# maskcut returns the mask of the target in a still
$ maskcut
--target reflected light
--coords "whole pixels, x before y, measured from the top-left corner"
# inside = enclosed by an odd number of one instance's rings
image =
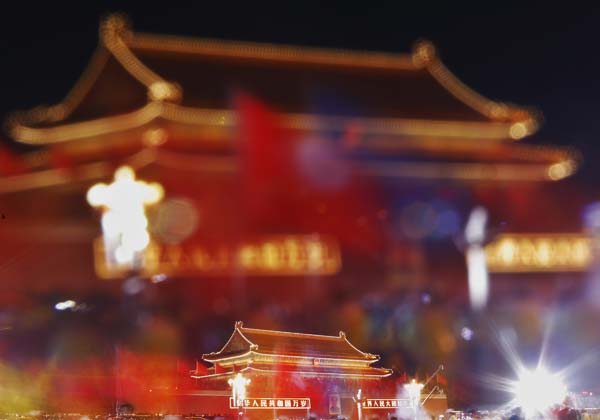
[[[72,300],[67,300],[56,303],[54,306],[55,309],[59,311],[63,311],[68,309],[72,309],[76,307],[76,302]]]
[[[549,373],[544,367],[540,366],[533,370],[523,370],[519,375],[519,379],[514,382],[512,391],[515,396],[514,403],[523,409],[524,413],[527,417],[537,414],[542,414],[550,409],[554,406],[563,403],[567,395],[567,389],[559,375]]]

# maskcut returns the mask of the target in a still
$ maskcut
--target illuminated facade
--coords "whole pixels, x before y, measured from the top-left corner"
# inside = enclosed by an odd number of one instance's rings
[[[359,400],[367,418],[384,418],[411,407],[410,396],[403,393],[401,384],[397,385],[391,369],[372,367],[379,360],[379,356],[363,352],[351,344],[343,331],[337,336],[316,335],[248,328],[236,321],[234,332],[220,351],[203,355],[191,376],[197,380],[197,389],[181,396],[183,401],[187,396],[186,410],[198,414],[231,416],[239,407],[250,418],[281,418],[285,417],[308,418],[329,418],[333,416],[356,419],[358,415],[355,396],[362,395]],[[441,390],[426,401],[426,408],[431,414],[442,413],[447,407],[445,394]],[[243,383],[243,398],[231,396],[239,394],[236,384]]]
[[[594,259],[593,237],[581,234],[506,234],[500,235],[486,247],[486,256],[488,267],[491,272],[572,272],[581,272],[591,269]]]
[[[392,252],[389,242],[383,245],[381,232],[405,221],[393,220],[391,196],[405,194],[406,185],[421,185],[425,191],[448,181],[462,190],[505,189],[505,185],[523,185],[566,178],[578,168],[578,154],[570,149],[515,144],[539,130],[539,117],[531,110],[489,100],[464,85],[444,66],[432,44],[419,41],[411,54],[356,52],[160,36],[133,32],[124,17],[115,14],[104,21],[100,27],[101,42],[84,74],[60,104],[13,115],[8,121],[9,133],[16,142],[37,147],[22,157],[23,169],[0,179],[0,193],[15,199],[26,194],[51,194],[108,180],[118,166],[126,165],[146,179],[162,184],[168,197],[156,213],[169,209],[148,222],[156,240],[148,244],[148,234],[141,232],[143,251],[119,248],[122,259],[131,260],[135,251],[147,263],[134,267],[145,276],[153,274],[222,276],[237,270],[252,276],[333,275],[341,273],[347,247],[368,248],[370,252]],[[288,153],[272,143],[244,146],[246,119],[237,99],[241,96],[256,98],[273,110],[277,131],[299,154],[295,177],[275,172],[248,176],[252,167],[270,167]],[[128,272],[130,264],[110,264],[105,241],[95,243],[95,274],[85,273],[88,284],[96,277],[119,278]],[[273,208],[279,223],[263,222],[272,215],[262,215],[258,224],[251,219],[245,196],[254,194],[266,202],[283,201]],[[398,247],[411,247],[430,233],[404,229]],[[270,158],[251,156],[253,148],[274,148]],[[292,200],[268,194],[267,189],[282,189]],[[273,178],[291,178],[285,183],[262,186]],[[347,206],[342,200],[367,202],[363,207]],[[358,180],[365,186],[362,191],[348,188]],[[79,226],[88,218],[83,209],[77,216]],[[450,215],[456,226],[460,221],[460,211]],[[298,182],[308,185],[300,195]],[[470,201],[486,201],[485,197],[471,197]],[[336,177],[322,176],[333,169]],[[73,193],[66,200],[79,200]],[[61,218],[59,207],[53,217]]]
[[[20,311],[37,304],[78,302],[61,313],[72,311],[91,296],[102,296],[112,317],[97,317],[98,334],[133,346],[155,335],[177,348],[183,358],[194,358],[199,348],[211,349],[222,337],[208,331],[227,329],[235,319],[245,319],[257,327],[325,333],[343,328],[361,349],[380,352],[385,365],[413,373],[461,357],[460,320],[467,296],[465,257],[460,237],[470,211],[479,204],[489,211],[489,227],[505,221],[508,232],[578,232],[579,220],[562,214],[578,214],[582,197],[556,205],[554,197],[578,168],[580,156],[569,148],[522,144],[541,127],[537,111],[487,99],[464,84],[445,66],[431,42],[418,42],[409,54],[348,51],[176,37],[134,32],[123,16],[110,16],[100,24],[100,43],[86,70],[61,103],[14,114],[7,122],[8,136],[22,147],[18,164],[0,171],[1,212],[11,221],[0,229],[4,286]],[[163,187],[147,207],[136,205],[134,237],[142,240],[125,252],[120,265],[101,233],[100,219],[86,201],[87,191],[97,183],[111,184],[118,167],[130,167],[138,180]],[[514,272],[529,274],[534,264],[550,277],[560,263],[581,274],[590,263],[587,242],[568,239],[569,261],[554,256],[565,244],[519,241],[512,244],[491,242],[486,251],[492,273],[489,292],[493,301],[512,298]],[[300,359],[287,357],[285,366],[331,376],[340,384],[342,414],[346,414],[357,391],[356,377],[373,384],[392,379],[381,379],[388,371],[369,366],[377,359],[355,349],[341,336],[321,340],[344,347],[355,359],[303,354]],[[259,349],[213,365],[213,376],[224,362],[228,373],[217,380],[222,397],[231,395],[227,380],[237,368],[256,376],[248,386],[249,397],[262,380],[259,369],[278,369],[275,345],[256,343]],[[365,417],[394,402],[390,391],[372,398],[364,387]],[[327,405],[298,390],[288,404],[301,406],[310,397],[311,409],[320,410]],[[151,316],[136,317],[122,309],[137,306]],[[239,326],[233,336],[252,335],[252,330]],[[421,322],[433,322],[432,337],[419,335],[430,328]],[[199,382],[214,381],[198,370]],[[217,361],[218,355],[206,355],[206,361]],[[93,205],[107,202],[90,196]],[[222,409],[231,414],[227,398]],[[277,338],[296,337],[283,332]]]
[[[420,42],[409,55],[328,50],[171,37],[134,33],[121,16],[111,16],[101,26],[101,44],[78,83],[62,102],[54,106],[16,115],[9,120],[10,135],[22,144],[59,148],[63,156],[87,169],[83,179],[107,178],[106,168],[97,164],[100,155],[127,162],[140,169],[153,164],[166,168],[200,166],[195,171],[229,173],[236,170],[236,164],[230,157],[235,128],[239,118],[231,107],[230,88],[248,92],[275,106],[283,115],[281,123],[287,129],[303,132],[347,134],[356,140],[351,148],[389,155],[429,157],[427,162],[381,164],[360,160],[361,169],[372,176],[476,180],[557,180],[570,176],[577,168],[577,154],[567,149],[518,146],[511,143],[535,133],[540,126],[535,112],[486,99],[463,84],[444,66],[431,43]],[[61,184],[74,180],[73,175],[59,178],[34,172],[11,188],[4,178],[0,192]],[[313,112],[310,94],[327,90],[335,90],[359,106],[363,111],[326,107],[327,97],[316,97]],[[48,165],[48,155],[38,154],[29,159],[32,169]],[[402,92],[402,100],[389,98],[387,93]],[[188,156],[192,150],[201,156]],[[369,90],[357,88],[369,84]]]

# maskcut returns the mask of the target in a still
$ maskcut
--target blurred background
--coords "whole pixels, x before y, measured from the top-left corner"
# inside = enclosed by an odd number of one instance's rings
[[[201,355],[222,348],[238,319],[250,327],[333,335],[342,329],[359,349],[383,356],[380,365],[423,379],[442,363],[451,407],[489,406],[511,398],[497,389],[489,376],[513,377],[512,351],[527,365],[536,365],[541,353],[551,369],[566,370],[566,381],[572,391],[598,391],[598,369],[600,274],[597,260],[600,219],[597,126],[600,60],[595,53],[600,9],[556,6],[541,1],[524,4],[425,4],[394,2],[373,6],[338,3],[327,7],[306,2],[268,7],[253,3],[163,4],[107,2],[71,4],[21,2],[6,7],[0,33],[2,51],[0,117],[5,123],[0,145],[0,411],[60,411],[107,412],[122,389],[173,388]],[[278,54],[238,44],[214,44],[209,51],[165,38],[134,38],[141,33],[400,54],[396,62],[385,55],[352,56],[291,49]],[[112,198],[106,186],[119,180],[133,184],[134,177],[147,182]],[[113,230],[133,235],[131,248],[121,248],[110,240]],[[81,86],[61,108],[40,108],[61,102],[83,73]],[[125,359],[131,384],[114,378]],[[113,176],[123,164],[136,171]],[[93,55],[100,41],[107,55]],[[163,108],[143,108],[150,103],[166,103]],[[127,18],[107,18],[118,11]]]

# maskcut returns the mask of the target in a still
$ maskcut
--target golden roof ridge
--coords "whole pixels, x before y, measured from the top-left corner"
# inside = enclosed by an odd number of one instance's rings
[[[369,367],[368,369],[374,373],[344,373],[344,371],[334,372],[322,372],[310,370],[304,371],[301,370],[290,372],[295,374],[311,376],[319,376],[342,377],[347,377],[376,378],[387,377],[393,374],[393,369]],[[253,371],[260,373],[266,373],[270,374],[275,373],[280,373],[281,371],[270,369],[262,369],[250,366],[241,370],[250,372]]]
[[[464,84],[441,62],[432,43],[427,41],[420,41],[416,43],[411,54],[400,54],[242,42],[138,33],[134,33],[124,15],[114,14],[103,20],[100,26],[100,36],[101,44],[85,71],[62,102],[47,108],[38,107],[28,112],[13,115],[8,121],[9,131],[17,141],[28,144],[40,144],[55,143],[89,136],[81,134],[89,128],[86,124],[111,123],[105,130],[114,130],[113,118],[120,119],[125,115],[138,115],[155,104],[174,106],[173,110],[161,106],[159,114],[195,114],[199,109],[177,105],[183,93],[178,84],[166,80],[143,63],[132,50],[136,48],[160,49],[156,47],[190,52],[199,51],[203,53],[241,55],[256,58],[307,62],[347,66],[374,67],[393,69],[426,70],[451,94],[466,105],[497,123],[507,124],[506,128],[489,127],[490,133],[484,138],[497,139],[519,139],[534,133],[539,125],[538,119],[530,111],[487,99]],[[63,127],[38,128],[29,126],[37,122],[64,120],[81,101],[101,71],[109,52],[131,75],[148,89],[148,104],[127,114],[68,124]],[[390,127],[396,128],[394,122],[398,123],[400,129],[411,131],[430,120],[420,120],[395,118],[385,120]],[[447,121],[449,127],[462,134],[469,134],[470,123]],[[132,118],[129,122],[134,125],[139,119]],[[307,120],[307,115],[301,113],[302,121]]]
[[[19,142],[34,145],[67,142],[72,140],[92,137],[113,132],[116,126],[124,124],[129,128],[135,128],[157,117],[161,117],[167,120],[190,124],[201,124],[227,127],[235,125],[235,113],[227,109],[207,109],[187,107],[174,103],[151,101],[140,108],[127,113],[67,124],[61,126],[40,128],[27,126],[22,119],[11,126],[11,133]],[[509,138],[512,125],[500,122],[465,122],[393,118],[352,118],[306,114],[288,114],[282,114],[282,123],[288,128],[304,130],[318,130],[322,128],[342,130],[349,124],[359,125],[364,133],[377,134],[427,136],[439,136],[457,138],[473,138],[497,141]],[[144,120],[141,124],[140,117]]]
[[[16,111],[10,114],[6,121],[7,130],[19,141],[19,133],[14,131],[22,128],[35,130],[37,129],[26,126],[43,122],[55,122],[63,120],[68,117],[81,102],[101,73],[110,55],[109,51],[102,47],[98,47],[94,52],[89,62],[80,76],[62,100],[50,106],[37,106],[31,109],[24,111]]]
[[[243,334],[244,330],[250,333],[256,333],[265,335],[278,336],[285,336],[300,337],[314,339],[328,339],[332,341],[344,341],[343,337],[340,335],[336,336],[316,334],[306,333],[302,333],[286,331],[272,330],[254,328],[250,328],[239,326],[240,330]]]
[[[514,124],[509,137],[518,140],[532,134],[538,129],[540,124],[537,111],[488,99],[465,84],[452,73],[441,61],[434,45],[430,41],[422,40],[415,43],[411,54],[378,52],[330,48],[322,48],[265,43],[187,37],[141,33],[135,33],[126,41],[130,47],[135,48],[185,53],[197,53],[282,61],[300,62],[369,68],[377,68],[411,70],[426,69],[448,92],[474,110],[494,121],[502,121],[511,120]]]
[[[492,164],[460,163],[441,165],[436,165],[421,163],[408,163],[396,164],[391,168],[380,162],[375,165],[371,165],[367,162],[363,163],[358,169],[367,175],[389,177],[405,177],[421,179],[437,179],[441,178],[465,181],[493,180],[498,181],[559,181],[572,175],[579,168],[582,158],[581,153],[574,148],[550,148],[549,152],[563,152],[564,156],[558,156],[556,161],[543,163],[501,164]],[[49,169],[26,174],[14,175],[0,179],[0,193],[14,192],[60,185],[70,182],[78,177],[68,176],[60,169]],[[99,179],[110,175],[112,169],[108,163],[102,161],[78,165],[75,169],[77,173],[91,174],[97,167],[105,168],[91,178]],[[163,159],[166,152],[163,150],[153,158],[155,162],[166,167],[179,169],[183,167],[189,170],[206,170],[206,165],[189,164],[184,166],[179,160],[171,165]],[[224,171],[235,166],[233,160],[222,160],[227,158],[213,158],[218,160],[215,164],[216,170]],[[142,151],[127,159],[128,164],[134,164],[134,157],[148,150],[143,148]],[[532,153],[539,149],[543,155],[545,146],[535,146]]]
[[[426,69],[436,81],[457,99],[481,114],[495,121],[509,121],[513,123],[509,135],[514,140],[519,140],[534,133],[540,128],[541,113],[533,108],[516,106],[490,99],[471,88],[459,79],[441,60],[433,43],[426,40],[418,40],[413,47],[413,57],[418,61],[422,62]]]
[[[240,330],[240,327],[242,323],[241,321],[236,321],[234,328],[234,330],[230,337],[227,341],[222,347],[219,351],[213,352],[203,355],[203,357],[206,356],[215,355],[223,352],[236,335],[236,333],[240,335],[250,346],[251,350],[255,344],[251,342],[248,338],[244,336]]]
[[[419,70],[425,67],[415,60],[412,54],[332,48],[302,46],[298,45],[246,41],[228,40],[212,38],[189,37],[138,32],[127,40],[127,45],[133,49],[140,49],[192,54],[196,53],[210,55],[257,59],[273,61],[329,65],[366,68],[373,68],[407,70]]]
[[[379,356],[362,351],[352,344],[348,339],[344,331],[340,331],[337,336],[326,335],[305,333],[301,333],[285,331],[281,331],[261,329],[243,327],[243,323],[239,320],[236,324],[236,328],[243,334],[244,330],[252,333],[256,333],[266,335],[288,337],[303,338],[317,340],[326,340],[339,342],[343,342],[355,351],[365,357],[374,360],[378,360]],[[254,350],[258,349],[257,345]]]

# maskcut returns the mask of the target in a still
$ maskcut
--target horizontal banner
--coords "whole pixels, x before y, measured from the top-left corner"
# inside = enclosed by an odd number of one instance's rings
[[[575,272],[589,270],[594,260],[594,254],[592,238],[582,234],[575,233],[571,234],[501,234],[492,242],[485,247],[487,265],[490,272],[506,273],[515,272]]]
[[[241,400],[234,401],[234,398],[230,397],[229,404],[231,409],[241,409],[239,408],[249,409],[311,409],[311,403],[310,398],[253,398]]]
[[[106,279],[121,278],[135,271],[144,277],[159,274],[175,276],[227,276],[235,274],[251,276],[293,276],[332,275],[338,273],[341,267],[341,255],[338,242],[330,236],[312,235],[271,235],[234,244],[218,243],[200,243],[194,242],[175,245],[162,244],[153,242],[137,257],[133,264],[124,265],[119,263],[111,250],[105,249],[103,238],[96,239],[94,246],[95,267],[98,276]]]
[[[399,408],[408,408],[412,407],[411,403],[409,399],[368,399],[362,402],[362,407],[366,409],[376,409]]]

